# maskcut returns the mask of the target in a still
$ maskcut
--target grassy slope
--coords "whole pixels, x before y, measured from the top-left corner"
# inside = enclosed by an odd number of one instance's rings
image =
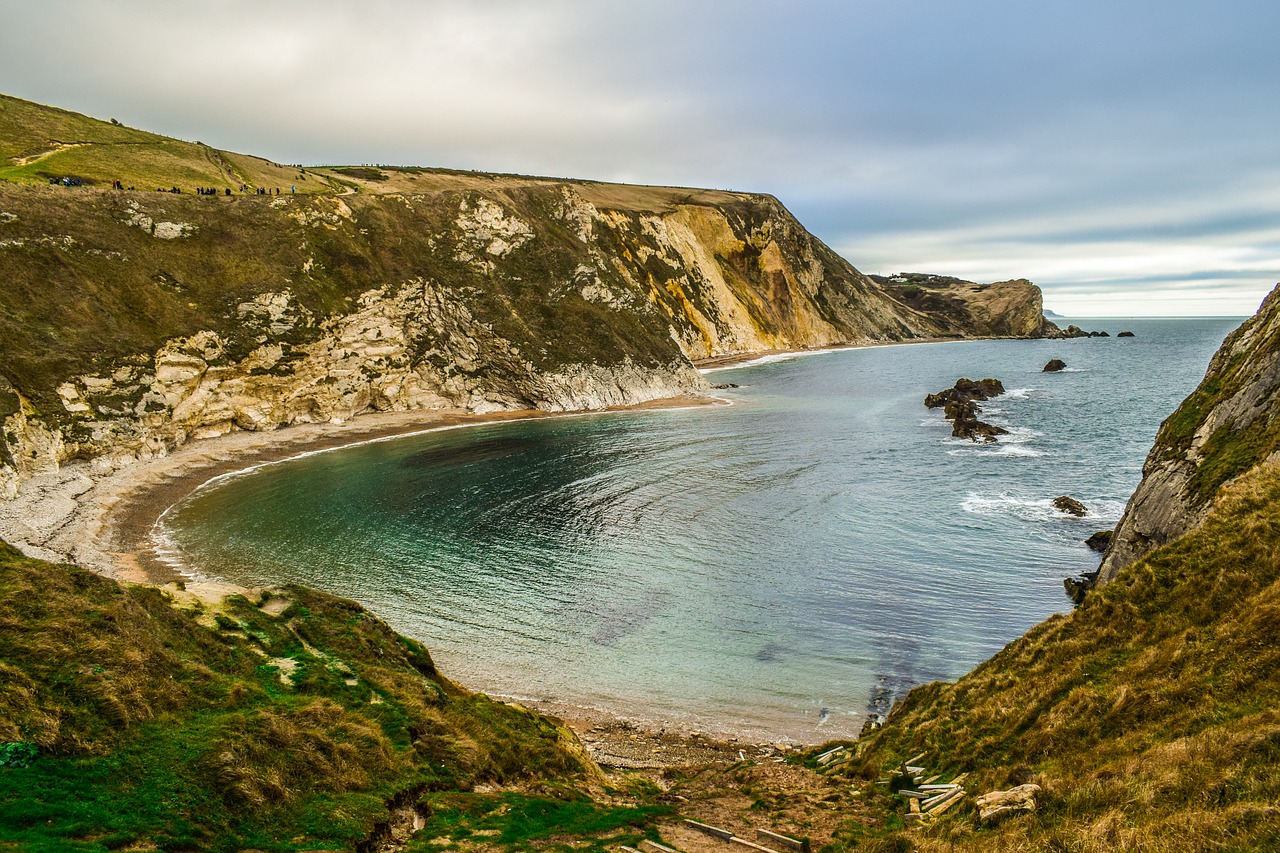
[[[80,177],[85,185],[110,186],[114,180],[146,190],[176,186],[189,193],[201,186],[238,192],[241,185],[287,190],[294,185],[301,192],[332,192],[337,182],[259,158],[222,152],[200,143],[186,142],[106,122],[0,94],[0,181],[45,184],[52,178]]]
[[[354,603],[299,588],[283,590],[288,606],[275,616],[245,598],[231,598],[217,615],[177,609],[159,589],[121,585],[81,570],[23,558],[0,542],[0,850],[100,850],[155,843],[163,849],[260,850],[348,848],[387,818],[386,802],[404,791],[435,805],[433,821],[455,825],[491,816],[490,795],[466,794],[476,783],[542,783],[541,794],[504,794],[506,807],[543,814],[537,826],[507,829],[516,840],[565,824],[587,831],[629,832],[648,812],[599,808],[565,785],[584,778],[575,743],[546,719],[459,689],[437,674],[424,647],[399,636]],[[25,749],[10,744],[34,744],[39,756],[22,767]]]
[[[1126,570],[1115,582],[1091,593],[1076,613],[1047,620],[957,683],[916,688],[867,744],[860,770],[868,775],[924,750],[929,767],[973,774],[967,788],[979,793],[1031,779],[1044,786],[1039,813],[1011,820],[995,829],[978,829],[972,807],[960,809],[916,838],[919,849],[1228,850],[1276,849],[1280,842],[1280,814],[1272,807],[1280,797],[1280,526],[1280,467],[1266,464],[1223,489],[1206,524]]]

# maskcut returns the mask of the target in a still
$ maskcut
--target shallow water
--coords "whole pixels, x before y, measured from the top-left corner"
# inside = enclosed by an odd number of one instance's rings
[[[809,742],[852,733],[912,684],[958,677],[1046,616],[1069,608],[1061,578],[1097,567],[1082,539],[1118,521],[1159,423],[1198,382],[1213,351],[1239,320],[1080,320],[1083,327],[1136,331],[1135,339],[968,342],[847,350],[713,372],[711,380],[741,385],[723,392],[733,406],[604,414],[471,427],[315,454],[208,486],[167,514],[158,533],[195,570],[248,585],[297,581],[357,599],[403,632],[425,641],[445,672],[466,684],[500,694],[591,707],[639,720]],[[940,412],[923,408],[922,397],[963,377],[999,377],[1011,392],[987,405],[984,417],[1013,431],[994,446],[952,439]],[[1091,508],[1084,520],[1063,516],[1049,502],[1068,493]],[[1059,375],[1039,372],[1053,356],[1069,363]]]

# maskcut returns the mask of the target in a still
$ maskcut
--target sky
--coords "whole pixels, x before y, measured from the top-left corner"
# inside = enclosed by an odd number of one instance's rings
[[[1042,287],[1047,308],[1071,316],[1249,315],[1280,278],[1280,7],[1274,0],[874,0],[759,2],[755,0],[471,0],[465,3],[424,0],[222,0],[218,4],[143,0],[1,0],[0,91],[155,132],[290,163],[418,165],[772,193],[820,238],[866,273],[927,272],[983,281],[1028,277]]]

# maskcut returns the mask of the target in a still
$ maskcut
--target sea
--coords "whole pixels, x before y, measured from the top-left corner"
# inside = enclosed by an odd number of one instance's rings
[[[916,684],[959,678],[1047,616],[1071,610],[1062,579],[1093,570],[1100,561],[1083,540],[1118,523],[1160,423],[1199,382],[1213,352],[1242,318],[1063,320],[1112,337],[1048,341],[967,341],[860,348],[773,357],[709,373],[721,405],[580,415],[454,428],[301,456],[210,482],[166,513],[153,531],[158,547],[193,573],[252,587],[297,582],[357,600],[401,632],[425,642],[443,673],[468,687],[534,705],[575,708],[663,728],[808,744],[856,734]],[[951,386],[959,377],[1001,379],[1008,392],[984,404],[982,418],[1010,431],[991,445],[953,438],[940,410],[926,410],[923,396]],[[1053,508],[1060,494],[1082,501],[1089,513],[1080,519]],[[1067,362],[1061,373],[1041,372],[1052,357]]]

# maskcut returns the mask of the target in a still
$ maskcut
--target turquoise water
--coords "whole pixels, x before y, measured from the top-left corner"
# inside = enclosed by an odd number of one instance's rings
[[[983,341],[846,350],[715,372],[710,379],[741,386],[721,392],[733,405],[606,414],[489,425],[421,435],[308,456],[208,485],[164,517],[160,535],[192,569],[251,586],[294,581],[357,599],[402,631],[425,642],[445,671],[464,684],[503,695],[596,708],[643,721],[807,742],[853,733],[913,684],[958,677],[1046,616],[1069,608],[1061,579],[1097,566],[1082,539],[1117,522],[1160,422],[1199,381],[1214,350],[1239,320],[1079,320],[1084,328],[1132,329],[1138,337],[1058,341]],[[925,410],[921,399],[962,377],[999,377],[1011,392],[987,405],[985,417],[1013,432],[998,444],[982,446],[951,438],[940,412]],[[1049,504],[1059,494],[1071,494],[1091,508],[1084,520],[1063,516]],[[1043,374],[1040,367],[1053,356],[1069,363],[1063,374]]]

